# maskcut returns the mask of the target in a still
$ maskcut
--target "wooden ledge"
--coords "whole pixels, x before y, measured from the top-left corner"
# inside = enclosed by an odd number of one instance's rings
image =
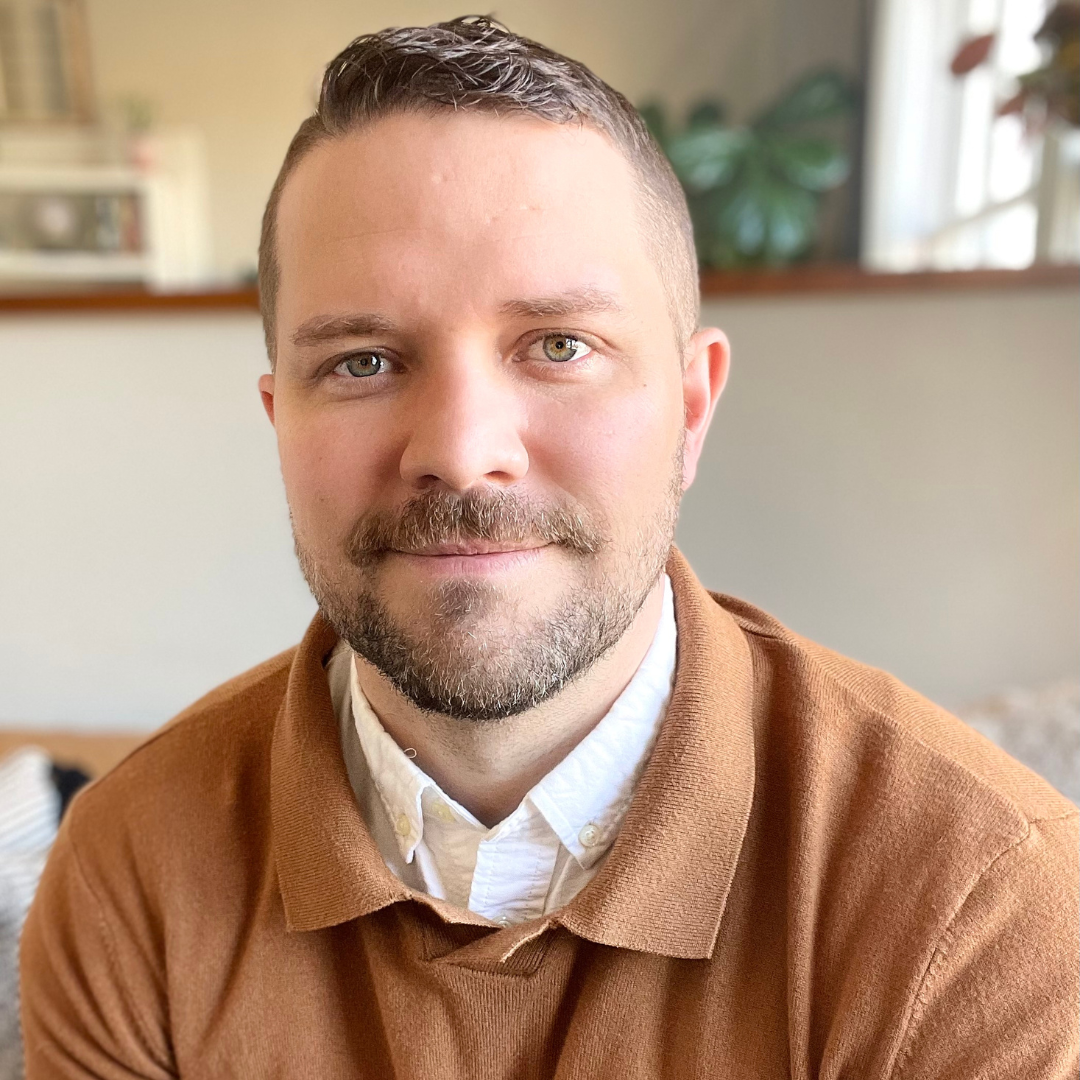
[[[702,274],[702,294],[705,300],[731,296],[772,296],[815,293],[903,293],[1029,287],[1080,287],[1080,266],[1045,265],[1018,270],[929,271],[906,273],[879,273],[864,270],[855,265],[831,264],[774,270],[707,271]],[[258,311],[258,294],[254,286],[233,289],[195,292],[159,293],[137,288],[116,288],[79,292],[0,294],[0,314],[117,312],[144,313],[227,311]]]
[[[124,289],[100,289],[78,292],[0,294],[0,315],[12,313],[63,312],[81,313],[90,312],[178,312],[220,310],[235,310],[258,311],[258,293],[254,287],[212,291],[160,293],[133,287]]]
[[[1041,265],[1017,270],[987,269],[952,271],[920,271],[905,273],[892,273],[868,271],[856,265],[840,264],[821,264],[771,271],[706,271],[701,275],[702,298],[713,298],[731,295],[770,295],[800,293],[926,292],[1027,287],[1080,287],[1080,265]]]
[[[43,749],[60,766],[77,766],[93,777],[101,775],[116,764],[142,742],[150,737],[151,732],[103,732],[97,733],[74,731],[0,728],[0,759],[29,745]]]

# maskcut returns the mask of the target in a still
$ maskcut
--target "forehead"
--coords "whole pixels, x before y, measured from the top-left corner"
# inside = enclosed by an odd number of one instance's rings
[[[355,308],[388,309],[408,318],[446,318],[444,313],[491,310],[515,298],[592,287],[619,294],[633,306],[663,310],[663,289],[638,228],[639,205],[631,166],[602,133],[576,125],[557,125],[533,118],[444,112],[390,116],[356,133],[320,144],[303,159],[285,185],[278,211],[277,254],[280,271],[278,322],[283,329],[317,313]]]

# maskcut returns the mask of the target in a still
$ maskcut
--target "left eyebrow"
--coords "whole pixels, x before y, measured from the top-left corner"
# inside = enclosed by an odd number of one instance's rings
[[[512,300],[503,304],[500,310],[503,314],[523,318],[550,319],[565,318],[577,315],[589,315],[605,313],[621,313],[624,309],[613,294],[591,287],[586,287],[551,296]]]
[[[393,333],[396,328],[392,322],[376,314],[360,313],[343,315],[319,315],[307,320],[292,334],[292,344],[299,348],[309,347],[350,337],[369,337]]]

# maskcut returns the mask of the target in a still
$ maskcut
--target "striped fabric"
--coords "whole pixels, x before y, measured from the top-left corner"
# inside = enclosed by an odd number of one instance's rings
[[[35,747],[28,747],[15,752],[0,762],[0,852],[7,853],[36,851],[50,846],[56,835],[59,811],[59,796],[52,780],[52,760],[45,752]]]
[[[52,778],[53,765],[49,756],[38,748],[30,747],[15,752],[0,762],[0,1080],[19,1080],[23,1075],[18,1006],[18,944],[20,932],[58,826],[61,799]]]

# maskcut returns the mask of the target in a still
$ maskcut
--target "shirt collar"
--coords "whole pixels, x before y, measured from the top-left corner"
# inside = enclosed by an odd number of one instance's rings
[[[490,948],[504,955],[554,921],[579,936],[606,945],[692,959],[711,955],[739,857],[754,789],[753,670],[748,643],[737,621],[705,591],[682,556],[674,549],[669,564],[678,634],[676,676],[665,719],[608,858],[589,885],[564,908],[540,922],[500,932]],[[390,872],[366,828],[348,780],[324,666],[337,637],[319,613],[293,656],[275,725],[270,767],[273,852],[289,930],[313,930],[361,917],[404,899],[425,903],[447,920],[488,925],[483,918],[411,891]]]
[[[607,861],[587,887],[551,919],[578,935],[601,944],[691,959],[711,957],[738,862],[754,796],[754,669],[749,644],[739,622],[700,584],[682,554],[673,549],[667,568],[673,586],[678,638],[676,677],[664,723]]]
[[[661,614],[653,641],[630,682],[595,728],[550,772],[523,797],[543,816],[554,833],[583,868],[591,868],[610,848],[632,796],[637,781],[655,741],[671,691],[676,659],[676,628],[670,580],[665,573]],[[393,828],[402,859],[409,864],[425,831],[425,802],[436,802],[454,809],[455,826],[488,835],[499,829],[486,829],[474,816],[443,792],[437,783],[419,768],[382,726],[360,686],[355,663],[350,663],[350,696],[354,723],[373,782]]]
[[[324,664],[337,642],[336,634],[320,613],[315,616],[294,655],[275,724],[271,753],[271,822],[274,857],[288,929],[298,931],[320,929],[366,915],[410,896],[409,891],[389,870],[364,823],[347,775]]]
[[[422,799],[424,792],[430,788],[442,795],[437,784],[416,765],[382,726],[360,687],[355,663],[350,651],[350,697],[354,723],[373,783],[394,830],[395,838],[405,863],[411,862],[416,848],[423,836],[424,822]]]
[[[591,868],[609,849],[619,829],[639,777],[653,747],[670,697],[676,662],[676,625],[670,580],[665,573],[662,611],[653,641],[633,678],[597,725],[551,772],[541,779],[527,795],[568,850],[583,868]]]

